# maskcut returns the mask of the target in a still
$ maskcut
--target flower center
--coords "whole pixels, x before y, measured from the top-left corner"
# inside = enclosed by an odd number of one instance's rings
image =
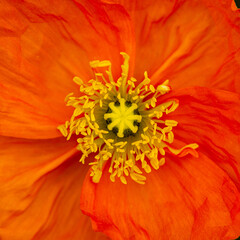
[[[157,99],[171,91],[167,80],[156,87],[150,84],[150,80],[146,72],[144,72],[144,79],[137,84],[137,80],[134,78],[127,79],[129,66],[129,56],[125,53],[121,53],[124,58],[124,62],[122,66],[122,73],[118,80],[114,81],[111,71],[111,63],[108,61],[93,61],[89,63],[95,74],[95,79],[92,79],[86,83],[78,77],[74,77],[73,81],[80,86],[80,96],[76,97],[71,92],[66,98],[67,106],[72,106],[74,110],[71,118],[58,128],[63,135],[69,140],[73,134],[80,135],[77,140],[78,144],[77,149],[83,153],[79,161],[83,163],[88,159],[89,154],[94,153],[94,161],[89,163],[91,170],[92,181],[96,183],[100,181],[103,169],[109,164],[110,181],[114,182],[116,177],[119,177],[120,181],[125,184],[127,183],[126,177],[129,176],[137,183],[144,184],[146,179],[142,171],[143,170],[147,173],[151,172],[151,167],[157,170],[161,166],[165,163],[165,150],[175,155],[183,156],[190,153],[196,156],[197,154],[195,150],[198,146],[196,143],[184,146],[180,149],[176,149],[170,146],[174,140],[173,128],[178,124],[176,121],[167,119],[167,115],[174,111],[178,106],[178,99],[172,99],[165,102]],[[102,68],[106,70],[102,73],[97,71]]]
[[[120,99],[114,102],[110,102],[108,106],[108,108],[105,114],[104,115],[104,119],[106,120],[107,128],[115,134],[120,138],[132,136],[137,132],[141,122],[142,118],[138,110],[138,105],[128,100],[127,101],[123,98],[120,98]]]

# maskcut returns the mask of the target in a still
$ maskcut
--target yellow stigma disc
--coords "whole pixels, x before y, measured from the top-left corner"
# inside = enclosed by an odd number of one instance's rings
[[[142,117],[138,111],[138,105],[135,103],[131,103],[131,101],[127,101],[123,98],[121,98],[115,102],[113,102],[109,103],[107,112],[104,114],[104,118],[106,121],[108,130],[112,131],[114,133],[120,138],[127,137],[135,134],[138,130],[138,128],[142,119]]]

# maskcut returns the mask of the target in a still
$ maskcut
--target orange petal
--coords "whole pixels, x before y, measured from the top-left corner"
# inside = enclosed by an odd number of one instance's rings
[[[240,162],[239,158],[240,154],[240,99],[239,95],[221,90],[216,90],[199,87],[191,88],[179,90],[173,92],[174,98],[178,99],[180,104],[178,109],[167,117],[174,119],[179,122],[178,126],[174,130],[175,138],[188,143],[194,142],[199,144],[199,151],[203,152],[228,174],[232,179],[240,191]]]
[[[211,86],[222,89],[240,92],[240,85],[239,81],[240,69],[240,20],[239,12],[233,12],[231,8],[231,0],[222,1],[216,0],[211,1],[207,0],[163,1],[142,1],[132,0],[134,1],[102,0],[105,2],[119,3],[129,12],[135,28],[136,38],[136,60],[135,77],[142,80],[143,76],[142,71],[147,70],[151,79],[156,82],[170,79],[173,88],[180,88],[184,86]]]
[[[64,122],[70,115],[71,109],[64,106],[64,98],[69,92],[78,92],[78,86],[71,80],[75,75],[79,76],[88,81],[93,75],[89,65],[90,60],[99,59],[103,60],[108,59],[114,62],[113,70],[114,76],[119,76],[122,60],[119,52],[124,51],[132,55],[132,30],[129,23],[129,18],[121,7],[114,7],[103,4],[98,4],[94,1],[82,2],[63,0],[60,5],[58,0],[51,1],[51,5],[48,0],[36,1],[22,1],[13,0],[1,2],[0,11],[0,53],[0,74],[1,78],[0,87],[0,135],[29,138],[53,138],[61,134],[55,129],[59,124]]]
[[[145,185],[141,185],[129,180],[126,186],[118,181],[115,183],[110,183],[108,171],[104,171],[100,182],[97,184],[92,183],[89,175],[85,180],[83,187],[81,199],[81,207],[84,213],[90,216],[95,225],[95,229],[99,230],[105,233],[113,239],[149,239],[154,240],[167,239],[234,239],[240,235],[240,194],[234,184],[226,174],[205,155],[201,154],[199,159],[190,156],[182,158],[174,158],[168,155],[166,164],[158,170],[147,174],[147,181]]]
[[[94,232],[91,227],[90,219],[81,213],[79,201],[82,182],[88,168],[80,165],[77,158],[72,157],[75,152],[74,143],[70,142],[66,143],[64,139],[41,140],[35,141],[1,137],[0,142],[0,213],[0,239],[44,239],[48,240],[59,239],[106,239]]]

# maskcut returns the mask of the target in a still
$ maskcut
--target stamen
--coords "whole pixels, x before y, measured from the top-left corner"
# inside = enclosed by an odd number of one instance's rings
[[[122,73],[119,79],[115,83],[111,71],[111,61],[93,61],[89,63],[93,70],[95,75],[95,79],[91,79],[87,84],[78,77],[74,77],[73,81],[80,86],[81,97],[74,97],[72,93],[68,94],[65,100],[67,105],[74,108],[73,114],[70,120],[57,128],[68,141],[73,134],[79,135],[77,149],[83,153],[79,161],[84,164],[90,153],[95,153],[95,161],[89,163],[91,170],[92,181],[96,183],[100,181],[105,164],[110,161],[109,173],[112,183],[118,177],[123,184],[127,184],[126,177],[130,176],[135,181],[140,184],[144,184],[146,179],[139,166],[147,173],[151,173],[151,167],[156,170],[166,163],[165,150],[175,155],[183,156],[189,153],[197,157],[196,148],[199,146],[195,143],[184,146],[179,150],[170,146],[174,141],[173,129],[179,123],[174,120],[163,120],[162,117],[176,110],[179,104],[177,99],[173,99],[159,104],[157,99],[171,90],[168,84],[168,80],[156,87],[150,84],[150,80],[146,72],[144,72],[144,79],[137,86],[137,80],[133,78],[128,79],[129,57],[126,53],[121,53],[124,59],[122,67]],[[107,68],[106,74],[97,72],[99,68]]]

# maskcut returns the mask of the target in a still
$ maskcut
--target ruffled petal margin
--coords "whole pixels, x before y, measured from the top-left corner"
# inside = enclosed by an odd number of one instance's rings
[[[96,184],[93,183],[88,175],[84,182],[81,198],[81,208],[83,212],[91,217],[95,230],[103,232],[113,239],[121,240],[134,239],[147,239],[151,240],[168,239],[227,239],[231,240],[240,236],[240,194],[235,185],[223,170],[218,167],[214,162],[202,153],[198,159],[188,156],[180,159],[175,157],[168,156],[166,164],[157,171],[153,171],[146,175],[147,181],[145,185],[141,185],[129,180],[127,185],[123,185],[120,181],[114,183],[110,183],[108,171],[104,171],[100,182]]]
[[[35,139],[55,138],[61,135],[56,127],[71,116],[71,108],[66,109],[64,102],[65,96],[71,92],[78,92],[78,88],[72,80],[74,76],[78,76],[87,81],[93,77],[89,61],[100,59],[114,61],[113,74],[119,76],[122,59],[118,52],[125,51],[133,56],[133,36],[129,18],[120,6],[113,7],[96,1],[86,1],[64,0],[60,2],[56,0],[50,2],[46,0],[34,1],[7,0],[1,2],[0,11],[0,79],[0,134],[6,136]]]
[[[79,164],[75,154],[75,143],[71,142],[67,142],[63,139],[41,140],[24,140],[12,138],[0,137],[0,199],[0,240],[41,239],[49,240],[82,239],[104,240],[106,237],[93,231],[91,226],[90,219],[81,213],[79,202],[82,183],[87,170],[87,168]]]
[[[172,92],[172,95],[179,100],[179,108],[167,116],[179,122],[178,126],[174,129],[175,139],[186,143],[195,142],[200,145],[198,151],[201,151],[228,174],[240,191],[240,96],[237,94],[225,91],[200,87],[195,87],[193,88],[181,89]]]

